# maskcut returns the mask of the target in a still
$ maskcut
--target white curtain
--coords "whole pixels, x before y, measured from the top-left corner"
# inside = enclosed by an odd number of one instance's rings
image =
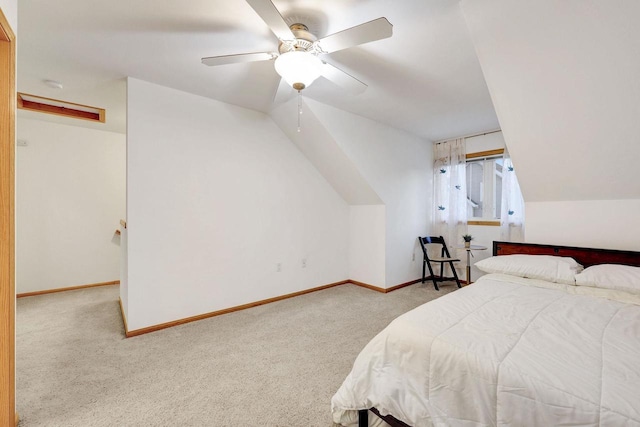
[[[466,154],[465,139],[461,138],[434,145],[434,197],[433,236],[443,236],[452,256],[465,260],[465,250],[456,250],[454,246],[463,246],[462,235],[467,233],[467,208],[466,185]]]
[[[502,179],[501,227],[501,238],[504,241],[519,242],[524,242],[524,222],[525,218],[524,205],[524,201],[520,189],[513,164],[507,150],[505,148],[504,157]]]

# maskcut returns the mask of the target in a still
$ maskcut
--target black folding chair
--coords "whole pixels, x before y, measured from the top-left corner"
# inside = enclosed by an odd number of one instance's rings
[[[422,284],[427,280],[432,280],[436,291],[439,290],[438,283],[439,282],[455,280],[459,289],[461,288],[461,284],[454,266],[453,262],[459,262],[460,260],[456,258],[452,258],[449,252],[444,239],[442,236],[434,237],[435,236],[418,237],[422,248],[423,255]],[[441,245],[441,256],[437,258],[433,257],[429,257],[427,245]],[[453,275],[452,277],[443,277],[444,264],[449,264]],[[431,263],[440,263],[440,275],[438,276],[434,275],[434,272]],[[427,266],[431,275],[425,278],[426,268]]]

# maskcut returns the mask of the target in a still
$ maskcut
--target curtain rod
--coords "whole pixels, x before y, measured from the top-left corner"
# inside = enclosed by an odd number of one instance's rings
[[[482,133],[468,135],[455,138],[451,138],[444,140],[442,140],[435,142],[436,145],[439,144],[446,142],[453,139],[459,139],[461,138],[468,139],[472,138],[486,135],[501,132],[501,129],[497,129],[495,130],[489,131]]]

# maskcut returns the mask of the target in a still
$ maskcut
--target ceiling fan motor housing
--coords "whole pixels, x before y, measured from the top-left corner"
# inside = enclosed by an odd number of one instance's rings
[[[293,51],[302,51],[317,54],[322,52],[316,42],[317,41],[317,37],[308,31],[308,27],[303,24],[297,23],[291,25],[290,28],[295,37],[295,40],[280,40],[279,51],[280,54]]]

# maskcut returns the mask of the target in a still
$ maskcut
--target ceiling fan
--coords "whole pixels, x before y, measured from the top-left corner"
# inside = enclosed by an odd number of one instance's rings
[[[299,92],[309,86],[315,80],[321,76],[354,94],[361,93],[367,88],[366,84],[320,58],[323,55],[366,43],[390,37],[393,27],[386,18],[382,17],[318,39],[303,23],[296,23],[288,25],[271,0],[245,0],[264,21],[279,40],[278,52],[264,52],[227,55],[202,58],[202,63],[211,66],[268,60],[274,60],[274,66],[276,71],[288,85]]]

